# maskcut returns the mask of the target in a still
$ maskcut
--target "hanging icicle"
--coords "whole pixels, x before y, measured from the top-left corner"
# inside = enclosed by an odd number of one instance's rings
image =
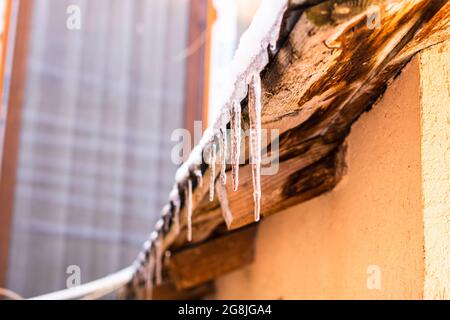
[[[149,256],[147,264],[147,270],[145,279],[146,289],[146,299],[151,300],[152,298],[152,292],[154,285],[155,266],[156,258],[155,260],[154,250],[151,250]]]
[[[222,184],[220,183],[216,183],[216,190],[218,199],[221,206],[222,212],[223,217],[228,227],[232,224],[233,217],[232,213],[229,207],[229,203],[228,198],[226,187]]]
[[[186,199],[187,203],[187,241],[191,242],[192,240],[192,192],[192,181],[189,179],[187,183],[188,184],[187,191]]]
[[[210,180],[209,200],[212,201],[214,200],[214,194],[215,174],[216,153],[216,146],[213,139],[211,145],[209,162],[210,162],[211,173]]]
[[[227,150],[227,142],[228,144],[227,137],[227,131],[226,127],[225,127],[221,129],[221,176],[221,180],[223,185],[226,185],[227,179],[226,170]]]
[[[255,221],[259,221],[260,217],[261,186],[260,181],[261,151],[261,81],[259,73],[252,75],[249,85],[249,101],[248,105],[249,107],[250,129],[250,143],[252,174],[253,179],[254,211],[254,215]]]
[[[232,176],[233,190],[237,191],[239,183],[239,165],[240,157],[241,135],[241,105],[239,102],[235,102],[232,104],[231,117],[231,129],[232,131],[231,136],[232,170]]]
[[[177,236],[179,234],[181,230],[180,221],[180,204],[181,206],[180,200],[179,189],[178,184],[175,184],[171,192],[169,197],[171,205],[172,215],[172,219],[173,219],[172,223],[176,234]]]

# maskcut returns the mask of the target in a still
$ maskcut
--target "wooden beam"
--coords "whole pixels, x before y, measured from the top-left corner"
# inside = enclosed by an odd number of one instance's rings
[[[386,7],[393,1],[384,1],[380,5],[384,13],[381,22],[381,28],[373,30],[367,27],[367,16],[361,14],[343,19],[340,24],[317,25],[310,20],[307,14],[302,16],[292,31],[287,41],[263,75],[263,109],[262,120],[264,129],[277,129],[281,132],[279,149],[280,175],[294,164],[298,170],[304,165],[312,165],[330,154],[341,145],[350,131],[352,125],[362,113],[368,110],[383,93],[388,82],[397,75],[413,55],[426,46],[443,41],[450,37],[445,28],[449,20],[450,4],[445,1],[430,2],[420,1],[413,2],[404,0],[404,5],[400,11],[386,12]],[[194,241],[204,241],[213,231],[204,227],[214,228],[220,225],[215,219],[221,215],[218,202],[211,203],[206,199],[207,187],[195,189],[194,196],[196,200],[193,219]],[[251,169],[244,166],[240,168],[241,184],[237,194],[229,190],[230,204],[236,217],[236,225],[229,227],[234,228],[252,221],[249,209],[252,205],[252,200],[240,193],[251,195]],[[184,232],[170,242],[177,248],[187,245]],[[342,39],[341,48],[329,48],[325,45],[326,41],[333,38]],[[262,205],[267,202],[266,197],[271,193],[263,192]],[[247,201],[245,213],[241,213],[243,201]],[[205,182],[209,179],[209,170],[206,170]],[[279,179],[276,177],[263,177],[261,179]],[[263,207],[262,216],[269,214]],[[245,108],[243,120],[247,117]],[[292,159],[287,165],[283,163]],[[297,199],[303,198],[297,194]]]
[[[6,283],[6,278],[8,266],[10,239],[10,233],[14,203],[14,196],[16,181],[16,172],[18,155],[21,120],[27,64],[28,43],[32,17],[32,0],[21,0],[19,4],[13,63],[8,106],[7,113],[3,156],[0,177],[0,287],[4,287]]]
[[[424,0],[404,0],[400,1],[381,0],[375,1],[381,13],[380,27],[369,27],[368,20],[369,7],[340,10],[338,19],[333,6],[316,7],[305,12],[296,23],[277,55],[273,57],[262,75],[263,90],[262,101],[262,129],[277,129],[281,133],[279,151],[280,171],[277,176],[263,177],[262,214],[264,216],[319,195],[331,189],[336,185],[345,169],[343,158],[343,144],[353,124],[361,114],[370,109],[384,92],[388,84],[402,69],[413,55],[427,46],[449,39],[448,27],[450,8],[447,0],[428,1]],[[193,243],[212,241],[224,232],[224,225],[218,202],[209,203],[206,196],[208,187],[206,183],[194,190]],[[229,228],[237,228],[253,221],[250,179],[251,169],[245,165],[240,169],[241,185],[236,193],[229,190],[228,194],[234,217]],[[164,249],[180,251],[193,245],[186,242],[185,231],[178,234],[171,229],[164,237]],[[244,129],[248,129],[248,110],[244,100],[242,121]],[[186,227],[186,209],[182,208],[182,228]],[[316,16],[326,11],[328,17],[325,21]],[[208,181],[210,174],[209,167],[204,173],[204,180]],[[248,155],[248,138],[245,142],[246,155]],[[263,142],[263,148],[271,144]]]
[[[253,226],[226,235],[204,243],[190,247],[178,252],[174,252],[169,261],[169,272],[178,289],[183,289],[190,288],[211,280],[252,263],[254,258],[254,244],[256,228]]]
[[[316,197],[333,189],[340,181],[346,171],[345,156],[345,146],[340,146],[321,159],[297,157],[281,162],[279,168],[279,173],[274,176],[262,176],[261,183],[263,196],[261,200],[261,208],[262,216],[266,217],[277,212]],[[227,185],[227,189],[230,209],[233,214],[233,219],[227,226],[228,230],[234,230],[249,224],[253,223],[253,206],[252,177],[251,167],[247,165],[241,168],[240,179],[241,189],[236,192],[232,191],[232,187]],[[220,205],[216,199],[212,203],[206,196],[194,211],[193,238],[193,243],[204,241],[216,233],[218,228],[222,228],[224,221]],[[186,229],[183,229],[176,241],[170,247],[177,250],[189,245],[186,241]]]
[[[265,217],[285,209],[313,198],[333,189],[341,179],[345,170],[345,155],[344,148],[338,148],[332,153],[322,159],[310,164],[300,157],[293,158],[280,164],[280,169],[279,174],[272,176],[263,176],[261,180],[261,186],[263,195],[261,202],[262,216]],[[231,186],[227,186],[230,208],[233,215],[233,219],[227,227],[231,230],[236,229],[254,222],[253,207],[253,196],[252,192],[233,192]],[[246,166],[242,172],[240,179],[244,190],[251,190],[252,186],[252,174],[249,166]]]

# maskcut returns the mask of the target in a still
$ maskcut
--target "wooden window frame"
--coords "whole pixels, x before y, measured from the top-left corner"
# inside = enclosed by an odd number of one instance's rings
[[[13,61],[11,79],[9,90],[8,106],[6,112],[6,123],[0,175],[0,287],[6,287],[8,266],[12,220],[14,205],[14,195],[15,191],[20,129],[21,125],[22,109],[24,97],[24,90],[27,65],[27,57],[32,18],[32,6],[33,0],[21,0],[18,4],[16,31],[14,45]]]

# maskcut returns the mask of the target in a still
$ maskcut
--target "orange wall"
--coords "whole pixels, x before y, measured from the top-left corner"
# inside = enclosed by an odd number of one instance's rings
[[[423,297],[424,277],[424,240],[421,189],[421,131],[419,81],[419,63],[417,58],[409,64],[401,75],[390,87],[381,101],[370,112],[363,115],[353,128],[348,140],[347,175],[333,192],[264,219],[259,228],[256,246],[256,260],[251,266],[218,279],[215,298],[230,299],[260,298],[265,299],[326,299],[355,298],[419,299]],[[369,290],[367,284],[368,279],[367,268],[373,264],[380,268],[381,289]]]
[[[421,54],[420,59],[422,139],[422,190],[425,244],[425,270],[424,299],[450,299],[450,62],[450,40],[426,50]]]

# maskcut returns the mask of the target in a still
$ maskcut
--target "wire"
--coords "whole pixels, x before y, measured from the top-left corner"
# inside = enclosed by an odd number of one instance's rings
[[[18,294],[8,289],[2,288],[0,288],[0,296],[2,296],[12,300],[23,300],[24,298]]]
[[[34,297],[27,300],[67,300],[86,299],[90,300],[94,299],[98,299],[125,286],[131,280],[136,268],[131,266],[105,277],[82,285],[67,289]]]

